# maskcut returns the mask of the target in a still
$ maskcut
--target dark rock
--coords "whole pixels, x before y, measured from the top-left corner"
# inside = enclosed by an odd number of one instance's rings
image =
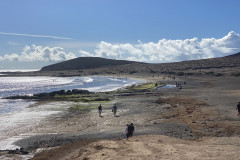
[[[34,96],[38,97],[38,98],[50,96],[49,95],[48,93],[40,93],[38,94],[34,94]]]
[[[24,148],[20,148],[20,151],[19,149],[13,150],[7,150],[8,152],[8,154],[16,154],[25,155],[29,154],[29,152],[24,150]]]
[[[88,94],[91,93],[87,90],[83,90],[73,89],[72,92],[74,94]]]
[[[60,95],[64,95],[65,94],[65,90],[62,90],[58,91],[54,91],[49,93],[50,96]]]
[[[71,90],[67,90],[69,91],[66,91],[66,95],[72,95],[72,91]]]
[[[16,95],[18,96],[13,96],[7,97],[4,99],[34,99],[36,98],[32,96],[22,95]]]

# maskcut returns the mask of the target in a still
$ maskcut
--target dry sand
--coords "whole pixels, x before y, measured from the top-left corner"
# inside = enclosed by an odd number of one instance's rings
[[[113,159],[118,160],[127,159],[131,160],[166,159],[182,160],[183,159],[202,159],[206,160],[213,159],[223,160],[230,159],[234,160],[239,159],[239,155],[237,154],[239,149],[239,137],[206,138],[196,141],[183,140],[161,135],[145,135],[143,136],[137,136],[133,137],[128,140],[124,139],[108,140],[101,140],[93,142],[85,143],[81,141],[72,144],[68,144],[54,150],[46,151],[41,154],[37,155],[34,159],[56,159],[87,160],[94,159],[104,160]]]
[[[38,131],[41,135],[22,140],[15,143],[36,153],[42,150],[46,150],[35,155],[34,159],[78,159],[82,160],[93,159],[240,159],[237,152],[240,148],[240,125],[239,123],[240,117],[237,116],[236,106],[238,101],[240,101],[240,78],[228,77],[189,77],[182,79],[178,79],[155,77],[152,80],[159,81],[164,81],[170,84],[186,81],[186,85],[182,85],[182,89],[176,88],[158,90],[147,92],[137,92],[133,94],[117,94],[113,95],[114,99],[111,103],[103,104],[103,117],[98,117],[97,111],[93,110],[89,113],[69,113],[49,120],[48,123],[38,127]],[[132,122],[135,124],[135,131],[134,136],[127,141],[124,134],[125,126]],[[118,107],[118,117],[113,117],[111,110],[113,103],[116,103]]]

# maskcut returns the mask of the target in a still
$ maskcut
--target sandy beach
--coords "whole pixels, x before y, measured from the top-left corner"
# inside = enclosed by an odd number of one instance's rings
[[[111,102],[102,104],[103,108],[102,118],[98,116],[97,110],[94,109],[89,112],[66,112],[60,115],[48,118],[46,122],[31,132],[39,136],[33,136],[16,142],[15,144],[27,150],[33,155],[35,155],[33,159],[77,159],[81,160],[94,159],[238,159],[237,152],[240,148],[240,129],[239,118],[237,115],[236,106],[239,100],[240,93],[239,78],[233,77],[184,77],[174,79],[171,77],[156,77],[148,77],[153,81],[159,81],[171,84],[182,83],[182,88],[178,87],[131,93],[111,93],[112,98]],[[134,123],[135,129],[134,136],[127,141],[124,131],[127,124]],[[117,104],[118,109],[117,116],[115,118],[111,110],[113,104]],[[5,158],[15,158],[20,156],[0,153]]]

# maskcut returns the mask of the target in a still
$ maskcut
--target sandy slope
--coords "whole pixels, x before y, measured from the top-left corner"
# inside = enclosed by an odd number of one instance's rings
[[[96,142],[90,142],[85,145],[81,145],[85,142],[78,142],[71,144],[65,145],[61,147],[54,151],[46,151],[42,154],[38,155],[34,158],[35,160],[42,159],[60,159],[85,160],[90,159],[94,160],[97,159],[102,160],[113,159],[117,160],[128,159],[136,159],[136,160],[140,159],[144,160],[149,159],[183,159],[187,160],[198,159],[202,159],[206,160],[210,159],[221,160],[231,159],[235,160],[240,158],[238,152],[240,148],[239,137],[232,137],[206,138],[202,140],[196,141],[182,140],[161,135],[145,135],[143,136],[139,136],[133,137],[128,140],[124,139],[112,140],[100,140]]]

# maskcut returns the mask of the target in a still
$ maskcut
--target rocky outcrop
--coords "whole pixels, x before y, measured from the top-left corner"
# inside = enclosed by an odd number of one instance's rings
[[[92,93],[87,90],[83,90],[73,89],[74,90],[70,90],[64,91],[66,90],[55,91],[48,93],[41,93],[35,94],[32,96],[24,95],[20,95],[7,97],[4,99],[34,99],[38,100],[45,99],[52,99],[55,97],[53,96],[60,95],[70,95],[83,94],[87,94]]]
[[[0,150],[0,155],[13,154],[26,155],[28,155],[30,153],[23,148],[18,149],[18,148],[14,150]]]

